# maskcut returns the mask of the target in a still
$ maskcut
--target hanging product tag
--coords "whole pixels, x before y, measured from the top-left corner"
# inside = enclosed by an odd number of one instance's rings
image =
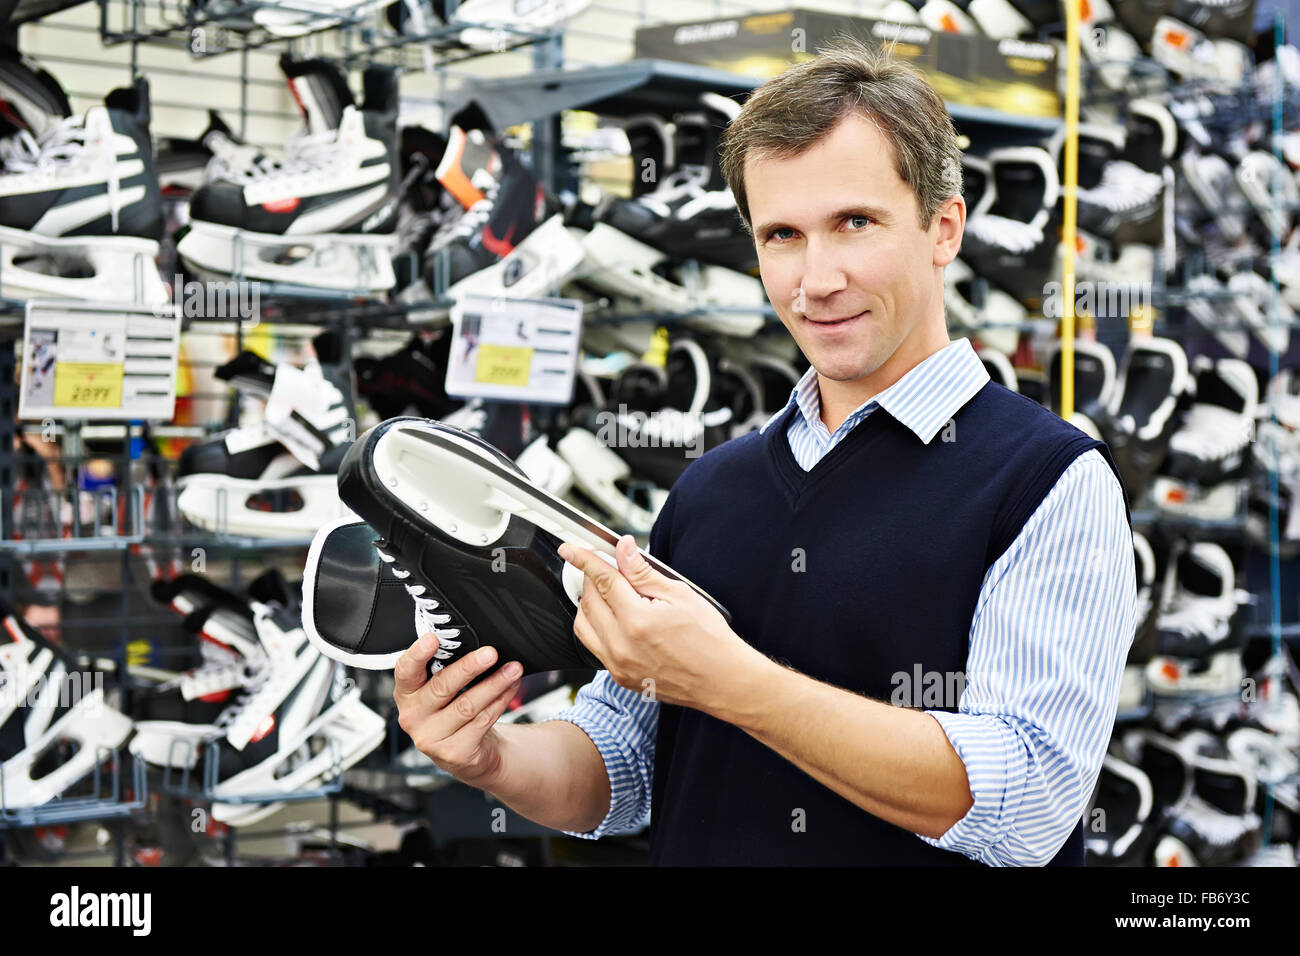
[[[33,299],[27,303],[22,356],[19,419],[73,419],[171,421],[174,411],[180,320],[172,306],[142,307]]]
[[[450,310],[454,331],[445,383],[446,392],[450,396],[548,404],[567,404],[571,398],[581,339],[582,303],[577,300],[557,298],[521,299],[465,295]]]

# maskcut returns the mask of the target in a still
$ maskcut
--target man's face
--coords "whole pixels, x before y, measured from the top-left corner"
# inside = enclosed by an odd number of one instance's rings
[[[744,164],[749,208],[762,280],[771,303],[803,352],[822,377],[837,382],[867,381],[884,367],[878,385],[883,388],[934,350],[936,332],[946,340],[938,269],[956,254],[956,246],[945,238],[952,224],[920,228],[916,197],[895,169],[892,145],[868,118],[852,113],[809,149],[794,157],[750,156]]]

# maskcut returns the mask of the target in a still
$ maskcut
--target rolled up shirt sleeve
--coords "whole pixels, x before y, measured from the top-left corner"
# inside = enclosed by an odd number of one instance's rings
[[[574,723],[589,736],[602,756],[610,783],[611,798],[609,811],[604,819],[594,830],[587,832],[569,832],[572,836],[595,839],[608,834],[638,831],[649,821],[659,704],[637,691],[620,687],[606,671],[600,671],[592,681],[580,690],[572,707],[549,719]]]
[[[1044,865],[1052,859],[1079,823],[1096,782],[1114,724],[1121,678],[1135,626],[1136,587],[1131,530],[1118,480],[1100,453],[1093,449],[1072,462],[1011,545],[988,571],[973,620],[964,689],[957,713],[931,711],[964,764],[973,801],[970,810],[941,837],[920,839],[990,865]]]

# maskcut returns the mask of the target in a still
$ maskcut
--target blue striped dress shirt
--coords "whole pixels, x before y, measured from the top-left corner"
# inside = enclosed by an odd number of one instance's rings
[[[1049,861],[1081,818],[1097,778],[1113,726],[1123,669],[1135,626],[1135,574],[1131,533],[1118,480],[1099,452],[1091,449],[1071,464],[984,578],[972,623],[965,684],[957,713],[926,711],[938,721],[966,769],[973,805],[941,838],[917,838],[990,865],[1042,865]],[[787,437],[796,461],[808,471],[869,415],[881,408],[928,444],[990,378],[968,340],[961,339],[935,353],[855,411],[831,434],[822,421],[816,373],[811,367],[793,390],[788,404],[762,427],[770,427],[794,402],[801,413],[792,417]],[[573,707],[554,717],[574,723],[589,735],[604,759],[613,794],[608,815],[593,832],[573,834],[589,838],[641,829],[649,820],[659,704],[616,684],[603,670],[578,695]]]

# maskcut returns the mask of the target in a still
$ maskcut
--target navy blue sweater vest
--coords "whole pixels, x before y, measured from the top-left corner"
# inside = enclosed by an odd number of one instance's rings
[[[897,673],[965,674],[970,626],[985,573],[1010,544],[1067,467],[1094,446],[1110,461],[1107,448],[1025,397],[989,382],[928,445],[883,410],[874,411],[807,473],[798,466],[785,435],[794,408],[769,428],[728,442],[695,461],[678,480],[651,536],[651,551],[712,594],[732,612],[734,630],[757,649],[806,675],[879,700],[890,701]],[[652,795],[651,860],[658,865],[976,865],[962,854],[939,849],[853,805],[744,732],[695,710],[662,705],[658,729]],[[1052,861],[1054,865],[1083,865],[1082,822]]]

